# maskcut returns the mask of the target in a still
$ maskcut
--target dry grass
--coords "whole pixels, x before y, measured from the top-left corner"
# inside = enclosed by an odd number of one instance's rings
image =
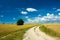
[[[46,27],[51,29],[59,33],[60,33],[60,24],[44,24]]]
[[[59,33],[55,31],[50,28],[47,28],[47,27],[43,25],[39,27],[41,31],[42,31],[47,34],[53,37],[57,37],[60,38],[60,33]]]
[[[15,31],[22,29],[31,27],[37,25],[35,24],[25,24],[21,26],[17,26],[16,24],[0,24],[0,37],[2,37],[14,32]]]
[[[17,26],[16,24],[0,24],[0,37],[3,37],[9,34],[12,34],[3,39],[0,39],[1,40],[22,40],[22,37],[26,30],[30,28],[30,27],[37,26],[41,26],[41,24],[25,24],[21,26]],[[44,24],[46,27],[51,29],[55,31],[60,33],[60,24]],[[24,30],[21,30],[22,29]]]
[[[37,24],[25,24],[21,26],[18,26],[14,24],[0,24],[0,32],[8,32],[15,31],[19,29],[30,27],[35,25]]]

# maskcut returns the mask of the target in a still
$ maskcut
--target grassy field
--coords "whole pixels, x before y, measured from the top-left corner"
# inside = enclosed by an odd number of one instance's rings
[[[23,36],[25,32],[30,28],[35,26],[41,26],[41,24],[25,24],[21,26],[17,26],[16,24],[0,24],[0,40],[22,40],[23,39]],[[58,33],[60,33],[60,24],[44,24],[44,26],[40,27],[42,31],[44,31],[46,33],[52,36],[60,36],[60,34],[58,34]],[[57,34],[56,34],[57,33]]]
[[[37,24],[27,24],[20,26],[18,26],[14,24],[0,24],[0,40],[22,40],[23,35],[25,32],[27,30],[32,27],[36,25]]]
[[[59,33],[60,33],[60,24],[44,24],[46,27],[51,29]]]
[[[45,24],[41,26],[40,25],[40,30],[41,30],[47,34],[53,37],[60,37],[60,24]]]

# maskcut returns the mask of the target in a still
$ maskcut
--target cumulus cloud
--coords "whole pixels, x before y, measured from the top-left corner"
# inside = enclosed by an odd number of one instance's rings
[[[60,9],[57,9],[57,11],[60,11]]]
[[[42,15],[39,14],[38,16],[40,17]]]
[[[25,18],[29,18],[27,15]]]
[[[35,19],[37,18],[33,19],[27,19],[28,23],[38,23],[40,19],[39,18]]]
[[[47,13],[47,16],[51,15],[49,14],[51,13]]]
[[[57,14],[60,15],[60,13]]]
[[[23,11],[21,11],[21,14],[27,14],[29,12]]]
[[[29,19],[27,19],[28,21],[28,23],[33,23],[33,20]]]
[[[31,8],[29,8],[25,9],[29,12],[33,12],[38,10],[37,9]]]
[[[42,17],[36,17],[33,19],[27,19],[28,23],[60,23],[60,16],[58,15],[54,16],[56,15],[52,14],[47,13],[47,15]]]
[[[54,14],[49,14],[49,16],[45,16],[41,18],[44,18],[46,22],[49,21],[55,21],[60,20],[60,16],[59,15],[55,16]]]

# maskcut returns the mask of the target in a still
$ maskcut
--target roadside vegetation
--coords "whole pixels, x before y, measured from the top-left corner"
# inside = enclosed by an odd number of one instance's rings
[[[27,28],[26,28],[18,30],[12,33],[7,35],[5,38],[0,38],[0,40],[22,40],[23,38],[23,36],[27,29],[28,31],[29,28],[31,27]]]
[[[43,25],[41,27],[40,25],[40,30],[49,35],[53,37],[60,37],[60,33],[57,32],[51,29],[46,27]]]
[[[37,24],[29,24],[19,25],[19,26],[15,24],[0,24],[0,40],[22,40],[23,38],[24,33],[30,28],[35,26]]]

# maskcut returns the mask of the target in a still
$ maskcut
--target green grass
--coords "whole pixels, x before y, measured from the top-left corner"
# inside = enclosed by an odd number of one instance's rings
[[[30,27],[28,28],[26,28],[18,30],[13,33],[12,33],[6,37],[5,38],[1,38],[0,40],[22,40],[23,38],[24,33],[30,28],[32,28]]]
[[[7,35],[11,33],[12,32],[0,32],[0,38]]]
[[[43,25],[41,27],[40,25],[40,30],[53,37],[60,37],[60,33],[56,32],[51,29],[47,28]]]

